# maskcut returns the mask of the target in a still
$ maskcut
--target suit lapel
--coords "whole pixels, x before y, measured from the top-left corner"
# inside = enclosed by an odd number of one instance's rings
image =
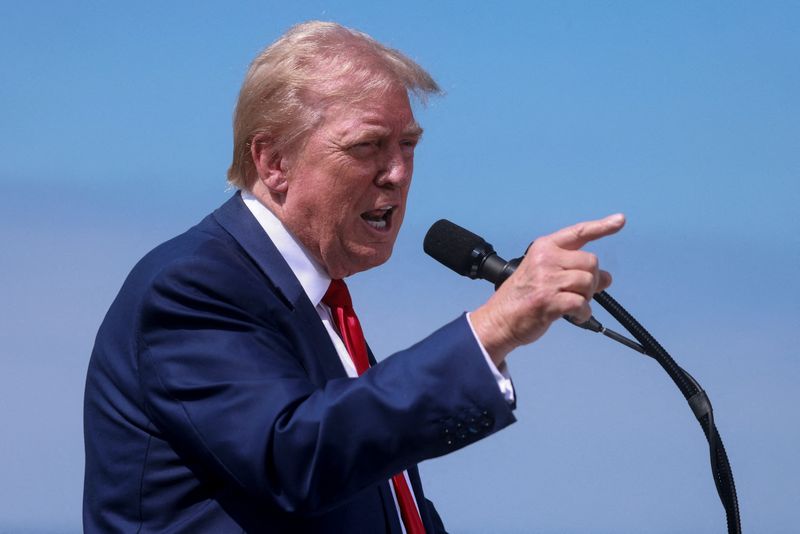
[[[239,244],[255,262],[275,286],[285,301],[291,308],[295,308],[299,300],[305,296],[302,287],[277,249],[244,203],[239,192],[238,192],[212,214],[214,218]]]
[[[302,340],[307,349],[306,354],[297,356],[316,360],[312,364],[321,365],[326,379],[347,377],[328,334],[321,322],[315,308],[309,300],[297,278],[269,237],[244,203],[238,191],[234,196],[213,213],[213,217],[239,244],[269,280],[295,320],[303,323],[297,327],[302,329]]]
[[[387,521],[386,532],[392,534],[402,534],[402,529],[400,519],[390,487],[391,482],[389,480],[378,485],[378,489],[384,509],[385,516]]]

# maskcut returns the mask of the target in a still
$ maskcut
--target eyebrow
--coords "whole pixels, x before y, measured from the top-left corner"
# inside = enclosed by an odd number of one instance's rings
[[[410,136],[418,138],[422,137],[424,131],[422,127],[415,121],[414,121],[405,127],[402,133],[403,136]]]
[[[367,126],[365,130],[355,134],[350,130],[344,130],[342,133],[342,138],[348,142],[354,138],[361,137],[365,132],[375,134],[382,136],[389,135],[390,131],[389,129],[382,126]],[[424,129],[414,120],[401,130],[401,137],[412,137],[417,140],[421,139]]]

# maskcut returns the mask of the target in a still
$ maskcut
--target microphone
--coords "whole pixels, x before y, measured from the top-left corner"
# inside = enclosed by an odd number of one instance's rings
[[[445,219],[441,219],[432,225],[424,238],[423,247],[424,252],[460,275],[475,279],[482,279],[492,282],[497,288],[512,274],[522,258],[506,261],[497,255],[492,245],[479,236]]]
[[[497,255],[493,247],[481,237],[446,219],[440,219],[431,226],[424,239],[423,246],[424,252],[445,266],[459,274],[474,279],[483,279],[493,283],[496,289],[514,272],[521,261],[522,257],[507,261]],[[574,325],[593,332],[599,332],[611,337],[620,335],[608,330],[593,317],[582,323],[575,320],[568,316],[563,317]],[[642,348],[636,343],[635,351],[643,352]],[[625,345],[632,346],[628,343],[622,341]]]

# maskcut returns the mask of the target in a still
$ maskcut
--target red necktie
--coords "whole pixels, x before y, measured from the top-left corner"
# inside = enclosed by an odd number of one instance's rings
[[[365,339],[359,322],[352,305],[350,294],[343,280],[332,280],[328,290],[321,301],[330,307],[333,317],[346,348],[353,361],[359,376],[369,368],[369,363]],[[425,530],[409,487],[403,473],[399,473],[391,477],[400,508],[402,518],[407,534],[425,534]]]

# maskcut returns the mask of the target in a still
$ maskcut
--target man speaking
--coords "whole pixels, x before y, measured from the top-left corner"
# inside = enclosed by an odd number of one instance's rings
[[[443,524],[424,492],[415,464],[480,440],[513,422],[514,393],[505,370],[505,356],[516,347],[536,340],[562,315],[588,320],[591,296],[611,283],[593,255],[579,249],[586,243],[618,231],[625,222],[621,215],[579,224],[537,239],[516,271],[483,306],[454,320],[417,344],[376,364],[365,341],[343,279],[388,261],[405,213],[415,148],[422,134],[409,105],[409,97],[439,92],[434,79],[412,60],[360,33],[332,23],[310,22],[294,27],[254,59],[242,87],[234,116],[234,155],[228,178],[238,193],[198,225],[150,252],[132,270],[99,329],[88,372],[85,399],[85,447],[84,529],[88,532],[244,532],[443,533]]]

